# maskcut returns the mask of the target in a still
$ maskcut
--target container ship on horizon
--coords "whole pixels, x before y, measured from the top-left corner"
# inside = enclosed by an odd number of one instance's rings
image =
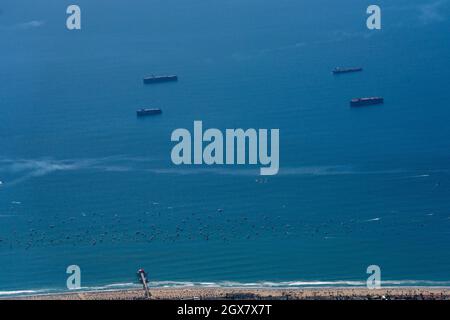
[[[153,75],[145,77],[144,78],[143,80],[144,84],[151,84],[165,82],[170,82],[179,80],[177,75],[161,75],[159,76]]]
[[[337,67],[331,71],[333,72],[331,73],[336,74],[341,74],[346,73],[359,72],[363,70],[363,68],[361,67],[352,67],[348,68],[342,67]]]
[[[372,105],[383,104],[384,102],[384,98],[382,97],[365,97],[363,98],[355,98],[350,101],[350,106],[352,107],[356,107]]]
[[[137,116],[140,117],[144,116],[153,115],[161,114],[162,112],[162,110],[158,108],[141,108],[136,111]]]

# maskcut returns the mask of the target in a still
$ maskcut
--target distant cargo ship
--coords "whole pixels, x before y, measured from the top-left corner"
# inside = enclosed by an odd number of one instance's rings
[[[363,68],[359,67],[344,68],[342,67],[335,67],[337,68],[333,69],[332,73],[335,74],[350,73],[355,72],[359,72],[363,70]]]
[[[384,98],[380,97],[366,97],[362,98],[357,98],[353,99],[350,101],[350,105],[353,107],[366,106],[370,105],[383,104],[384,102]]]
[[[151,84],[165,82],[176,81],[178,80],[178,76],[176,75],[162,75],[158,76],[152,75],[153,76],[144,77],[143,81],[145,85],[146,84]]]
[[[163,113],[162,112],[162,110],[158,108],[141,108],[136,111],[138,117],[142,116],[155,115]]]

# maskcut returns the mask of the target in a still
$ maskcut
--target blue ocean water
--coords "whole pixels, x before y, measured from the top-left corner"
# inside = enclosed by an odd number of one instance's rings
[[[132,285],[137,268],[146,268],[153,285],[229,285],[256,286],[365,285],[367,265],[379,264],[386,285],[450,285],[450,133],[449,118],[450,1],[378,1],[382,9],[382,30],[369,32],[365,24],[368,1],[353,0],[339,1],[252,0],[134,1],[103,0],[49,1],[2,0],[0,10],[0,294],[65,291],[67,267],[74,264],[81,266],[83,288],[109,288]],[[202,120],[205,128],[280,128],[280,173],[276,176],[260,178],[258,168],[173,166],[170,159],[170,133],[177,128],[192,128],[194,120]],[[65,26],[67,6],[75,1],[82,9],[82,31],[68,31]],[[353,109],[347,105],[351,97],[381,95],[386,99],[383,106]],[[176,73],[180,78],[178,82],[144,87],[141,77],[153,73]],[[143,106],[162,107],[163,116],[137,120],[135,110]],[[364,72],[335,77],[329,71],[338,66],[364,66]]]

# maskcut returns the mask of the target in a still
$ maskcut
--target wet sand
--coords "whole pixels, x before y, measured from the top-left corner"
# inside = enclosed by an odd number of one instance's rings
[[[158,288],[150,289],[152,300],[206,300],[223,299],[232,300],[236,299],[253,300],[275,299],[276,300],[450,300],[450,288],[405,287],[403,288],[384,288],[371,290],[364,288],[318,288],[296,289],[277,289],[216,288],[192,287],[188,288]],[[146,299],[143,290],[131,289],[133,290],[103,291],[71,293],[66,293],[50,295],[39,295],[19,298],[21,299],[42,300],[139,300]]]

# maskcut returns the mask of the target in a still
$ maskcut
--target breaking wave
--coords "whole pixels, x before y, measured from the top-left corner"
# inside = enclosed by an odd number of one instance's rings
[[[39,290],[18,290],[4,291],[0,291],[0,297],[3,296],[26,296],[33,295],[44,294],[52,292],[54,290],[48,289],[43,289]]]
[[[149,283],[151,287],[221,287],[228,288],[226,287],[235,288],[295,288],[334,287],[366,287],[366,281],[347,280],[327,281],[319,281],[321,280],[313,281],[299,280],[297,281],[284,281],[278,282],[268,281],[246,282],[227,281],[211,282],[189,282],[163,281],[151,282]],[[440,281],[418,280],[384,280],[381,284],[385,286],[423,286],[427,287],[440,286],[450,286],[450,281]]]
[[[230,281],[208,282],[172,281],[159,281],[149,282],[149,288],[187,288],[191,287],[206,288],[241,288],[266,289],[271,288],[276,289],[278,288],[283,289],[322,288],[334,287],[337,288],[351,288],[366,287],[366,281],[347,280],[327,281],[309,281],[299,280],[297,281],[283,281],[279,282],[267,281],[245,282]],[[101,286],[82,287],[78,290],[43,289],[37,290],[22,290],[0,291],[0,296],[6,297],[9,296],[24,296],[48,294],[67,293],[83,292],[104,291],[113,291],[131,289],[140,289],[141,285],[134,283],[129,282],[125,283],[114,283]],[[382,287],[450,287],[450,281],[411,280],[386,280],[381,282]]]

